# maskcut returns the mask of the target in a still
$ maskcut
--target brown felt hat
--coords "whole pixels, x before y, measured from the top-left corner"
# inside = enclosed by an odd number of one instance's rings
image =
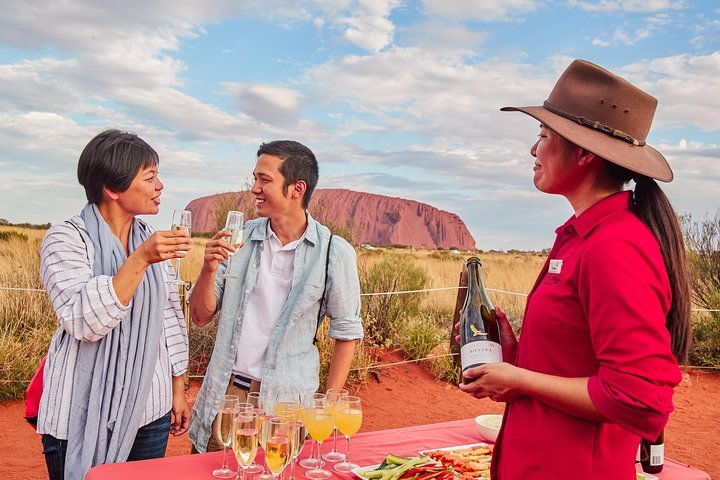
[[[665,182],[672,182],[673,174],[667,161],[661,153],[645,143],[657,104],[656,99],[620,77],[592,63],[582,60],[575,60],[567,68],[558,80],[543,106],[505,107],[501,111],[520,111],[535,118],[554,131],[579,146],[631,171]]]

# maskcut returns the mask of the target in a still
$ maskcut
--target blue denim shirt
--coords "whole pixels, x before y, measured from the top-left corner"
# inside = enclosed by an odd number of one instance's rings
[[[294,269],[291,289],[271,334],[262,376],[261,393],[266,402],[273,402],[279,390],[299,391],[309,395],[319,388],[319,353],[313,342],[317,324],[317,315],[325,283],[325,266],[330,236],[329,229],[317,222],[308,214],[308,227],[295,252]],[[223,278],[225,262],[217,269],[215,280],[215,290],[220,314],[214,350],[193,409],[189,435],[195,449],[204,452],[212,432],[211,427],[229,383],[248,300],[256,281],[268,225],[267,217],[246,222],[244,233],[245,245],[233,255],[231,266],[237,278]],[[362,339],[363,331],[360,315],[360,291],[356,257],[353,247],[339,236],[333,236],[329,258],[325,313],[330,319],[329,337],[340,340]]]

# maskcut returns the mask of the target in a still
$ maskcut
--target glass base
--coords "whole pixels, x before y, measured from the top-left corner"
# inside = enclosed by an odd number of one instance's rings
[[[262,473],[254,476],[253,479],[254,480],[274,480],[274,478],[272,474],[268,472],[269,473]]]
[[[325,462],[316,458],[308,458],[301,460],[298,462],[301,467],[308,469],[316,469],[321,467],[325,465]]]
[[[250,465],[245,469],[246,473],[253,474],[255,474],[263,472],[263,468],[259,465],[254,463]]]
[[[236,478],[237,474],[237,472],[228,468],[221,468],[213,471],[212,474],[214,477],[219,478],[225,479],[232,478]]]
[[[305,477],[314,480],[322,480],[330,478],[332,475],[332,473],[326,470],[322,469],[314,469],[305,472]]]
[[[340,462],[345,460],[346,458],[345,454],[342,453],[334,450],[322,455],[322,458],[330,462]]]
[[[359,465],[347,461],[343,461],[345,462],[338,463],[333,467],[335,471],[337,471],[343,473],[349,473],[354,469],[360,468],[359,467]]]

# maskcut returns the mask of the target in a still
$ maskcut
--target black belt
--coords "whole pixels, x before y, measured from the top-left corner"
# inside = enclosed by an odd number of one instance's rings
[[[232,384],[236,387],[246,391],[250,391],[251,383],[253,380],[250,378],[242,376],[237,374],[233,374]]]

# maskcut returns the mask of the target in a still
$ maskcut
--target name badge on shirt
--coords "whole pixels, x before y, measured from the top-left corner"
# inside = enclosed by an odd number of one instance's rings
[[[562,268],[563,260],[559,259],[551,259],[549,263],[549,267],[548,272],[553,274],[557,274],[561,273]]]

